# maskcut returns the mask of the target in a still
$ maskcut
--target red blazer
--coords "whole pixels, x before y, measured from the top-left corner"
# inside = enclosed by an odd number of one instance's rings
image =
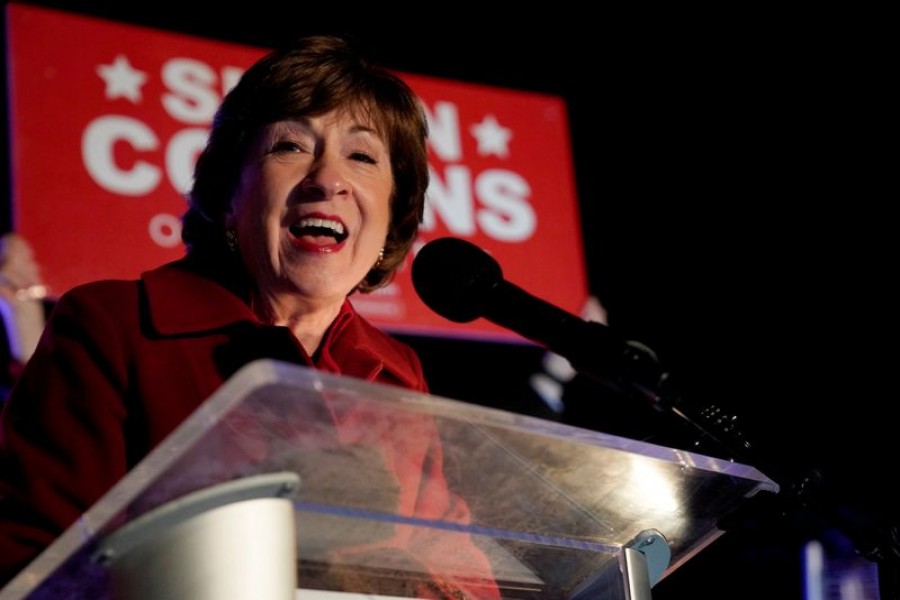
[[[181,260],[147,272],[137,281],[101,281],[79,286],[64,294],[55,306],[37,350],[7,400],[0,422],[0,585],[7,581],[67,528],[202,403],[240,367],[256,358],[274,358],[366,380],[428,391],[420,361],[412,349],[369,324],[346,302],[313,361],[287,328],[261,324],[241,298]],[[415,516],[468,522],[468,507],[445,488],[439,445],[418,449],[417,465],[429,473],[397,472],[402,497],[408,498]],[[485,559],[473,548],[473,560],[483,563]]]

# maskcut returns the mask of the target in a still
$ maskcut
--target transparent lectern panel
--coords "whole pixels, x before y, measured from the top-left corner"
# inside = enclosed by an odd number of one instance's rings
[[[299,587],[415,598],[424,586],[462,585],[476,594],[479,587],[496,581],[504,598],[541,599],[578,597],[580,590],[609,585],[609,597],[621,597],[617,579],[623,547],[645,530],[659,531],[672,549],[667,575],[720,535],[716,522],[760,490],[777,491],[777,485],[752,467],[663,447],[273,361],[258,361],[243,368],[93,507],[0,594],[0,599],[108,598],[108,573],[94,557],[102,540],[124,524],[171,501],[216,484],[263,473],[294,472],[301,483],[289,497],[295,507]],[[453,495],[429,495],[447,485]],[[443,470],[432,470],[437,457],[443,460]],[[473,560],[473,545],[483,559]]]

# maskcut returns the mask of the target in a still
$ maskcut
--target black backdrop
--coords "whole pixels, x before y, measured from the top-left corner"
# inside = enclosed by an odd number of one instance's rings
[[[214,9],[156,2],[81,1],[32,3],[195,35],[269,48],[304,32],[349,32],[366,44],[379,60],[395,70],[562,96],[568,106],[591,292],[602,300],[613,328],[652,347],[679,379],[682,396],[699,406],[714,402],[739,415],[747,436],[758,442],[761,471],[791,474],[815,465],[827,474],[827,496],[854,522],[894,523],[899,501],[892,482],[897,456],[893,410],[891,294],[896,274],[891,253],[896,185],[887,179],[888,153],[896,142],[886,134],[885,92],[892,73],[883,69],[886,44],[878,15],[748,10],[706,11],[591,8],[581,12],[513,9],[514,15],[486,16],[483,6],[404,7],[380,4],[372,10],[262,0]],[[654,589],[654,598],[801,598],[799,546],[828,527],[813,511],[774,510],[749,519]],[[540,347],[405,337],[420,351],[435,394],[547,417],[526,378],[540,368]],[[643,435],[652,417],[589,384],[575,382],[566,399],[577,409],[565,418],[578,426]]]

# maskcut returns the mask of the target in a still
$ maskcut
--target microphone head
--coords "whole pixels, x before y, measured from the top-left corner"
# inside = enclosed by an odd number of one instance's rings
[[[434,240],[424,245],[415,256],[412,266],[412,279],[416,292],[427,306],[440,315],[454,322],[468,322],[483,316],[493,291],[503,282],[502,270],[497,261],[486,252],[474,244],[458,238],[447,237]]]

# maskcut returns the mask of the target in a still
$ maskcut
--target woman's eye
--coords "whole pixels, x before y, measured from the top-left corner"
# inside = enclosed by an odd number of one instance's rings
[[[363,162],[370,164],[375,164],[377,163],[376,159],[372,156],[364,152],[354,152],[349,155],[352,160]]]
[[[303,147],[298,143],[293,141],[284,141],[276,142],[273,146],[271,150],[272,153],[295,153],[303,151]]]

